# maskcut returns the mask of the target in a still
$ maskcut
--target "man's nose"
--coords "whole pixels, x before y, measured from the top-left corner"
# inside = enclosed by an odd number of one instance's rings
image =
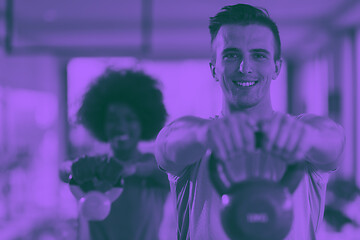
[[[249,62],[249,60],[245,59],[243,59],[240,64],[239,69],[240,72],[244,74],[250,73],[252,72],[251,65]]]

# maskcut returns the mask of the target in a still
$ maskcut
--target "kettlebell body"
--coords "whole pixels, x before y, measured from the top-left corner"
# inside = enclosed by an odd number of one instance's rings
[[[78,200],[79,214],[88,220],[96,221],[100,221],[105,219],[109,214],[111,210],[111,204],[120,196],[123,191],[123,188],[114,187],[107,191],[108,192],[103,193],[99,191],[90,191],[86,193],[78,186],[74,185],[70,185],[70,190],[77,200]]]
[[[264,239],[280,240],[285,238],[291,228],[293,217],[292,202],[291,195],[287,189],[274,182],[258,179],[253,179],[233,185],[227,194],[222,195],[223,208],[221,212],[221,217],[224,230],[231,239],[266,240]]]
[[[96,191],[91,191],[87,193],[79,200],[79,211],[82,216],[87,220],[100,221],[104,220],[109,214],[111,209],[111,202],[109,198],[103,193]]]
[[[211,181],[215,189],[221,197],[222,201],[221,219],[224,231],[233,240],[283,240],[287,235],[291,228],[293,220],[293,206],[291,194],[295,191],[301,180],[304,174],[305,162],[288,166],[282,179],[278,182],[271,181],[259,178],[250,179],[240,182],[235,183],[230,179],[224,164],[213,156],[209,150],[206,154],[208,155],[209,175]]]

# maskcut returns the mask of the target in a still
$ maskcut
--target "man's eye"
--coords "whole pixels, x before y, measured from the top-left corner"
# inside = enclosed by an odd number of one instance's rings
[[[228,53],[230,54],[225,54],[223,57],[224,60],[235,60],[239,58],[239,55],[235,53]]]
[[[265,59],[268,57],[266,55],[258,53],[257,53],[253,55],[255,59],[259,59],[260,60]]]

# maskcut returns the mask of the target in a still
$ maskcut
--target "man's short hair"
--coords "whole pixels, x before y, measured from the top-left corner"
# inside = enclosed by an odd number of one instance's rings
[[[274,21],[270,17],[266,9],[253,7],[253,6],[245,4],[237,4],[223,7],[214,17],[210,17],[210,21],[209,28],[211,36],[211,44],[216,37],[218,32],[222,25],[229,24],[235,24],[244,25],[257,24],[268,27],[272,32],[274,36],[275,42],[275,49],[274,60],[280,59],[281,55],[281,45],[279,33],[278,28]]]

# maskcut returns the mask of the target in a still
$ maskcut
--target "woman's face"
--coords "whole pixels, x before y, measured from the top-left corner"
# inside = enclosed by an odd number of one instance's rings
[[[127,153],[136,149],[137,145],[140,140],[141,136],[141,122],[136,114],[128,105],[120,103],[115,103],[109,105],[107,109],[105,121],[105,132],[108,140],[114,153]]]

